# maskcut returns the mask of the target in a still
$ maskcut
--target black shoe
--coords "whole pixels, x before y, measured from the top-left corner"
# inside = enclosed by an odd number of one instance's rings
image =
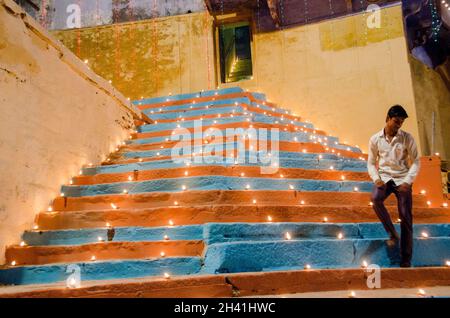
[[[409,262],[401,262],[400,267],[403,268],[407,268],[411,267],[411,263]]]

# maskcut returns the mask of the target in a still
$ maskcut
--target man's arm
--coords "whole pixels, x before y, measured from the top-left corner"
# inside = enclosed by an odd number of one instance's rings
[[[412,162],[412,164],[406,176],[403,181],[403,183],[410,185],[414,182],[415,178],[416,178],[420,168],[420,160],[417,148],[417,146],[414,139],[411,135],[408,135],[408,137],[406,145],[409,156]]]
[[[376,167],[376,163],[378,156],[378,148],[374,141],[370,138],[369,144],[368,159],[367,166],[369,175],[373,181],[375,183],[381,179],[378,173],[378,171]]]

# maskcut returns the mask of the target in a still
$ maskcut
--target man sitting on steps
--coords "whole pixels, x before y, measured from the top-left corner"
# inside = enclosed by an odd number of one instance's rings
[[[398,205],[398,210],[401,222],[401,237],[400,241],[401,261],[400,267],[410,267],[411,263],[413,246],[413,227],[412,204],[412,184],[418,173],[420,165],[416,143],[412,135],[400,129],[404,121],[408,116],[404,108],[398,104],[389,109],[386,120],[386,125],[382,130],[371,137],[369,142],[368,165],[368,171],[371,178],[375,183],[372,193],[372,197],[373,207],[377,215],[390,237],[388,245],[392,246],[398,244],[399,236],[395,229],[384,203],[386,199],[390,194],[394,193],[397,199]],[[375,165],[378,161],[378,167]]]

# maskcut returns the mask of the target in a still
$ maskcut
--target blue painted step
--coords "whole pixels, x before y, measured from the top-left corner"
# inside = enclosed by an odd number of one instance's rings
[[[187,177],[141,181],[77,186],[63,186],[61,191],[68,197],[92,196],[110,194],[121,194],[125,188],[131,194],[155,192],[180,192],[184,190],[246,190],[249,184],[252,190],[286,190],[309,191],[346,192],[353,192],[354,188],[358,187],[360,192],[371,192],[373,186],[372,182],[344,181],[328,181],[304,179],[256,178],[249,178],[221,176],[201,176],[199,177]],[[188,189],[181,189],[184,184]],[[290,190],[289,185],[295,187]]]
[[[272,134],[271,130],[267,130],[267,134],[259,133],[259,135],[257,130],[255,134],[252,130],[247,131],[244,128],[243,133],[246,134],[248,133],[251,138],[254,139],[253,137],[258,137],[258,140],[271,140],[286,141],[295,142],[293,141],[302,142],[311,142],[315,141],[311,139],[312,134],[301,132],[290,132],[280,131],[277,133]],[[127,140],[125,144],[132,145],[136,144],[143,145],[141,144],[160,143],[165,142],[172,141],[172,135],[168,136],[164,136]],[[330,147],[337,148],[345,149],[348,147],[353,151],[358,151],[358,148],[344,145],[339,144],[339,139],[336,137],[328,136],[326,141],[322,138],[322,143],[327,143]],[[209,136],[207,132],[201,133],[195,133],[195,131],[192,135],[192,139],[202,139]],[[218,129],[225,140],[226,133],[226,129]],[[176,141],[180,139],[174,135],[173,139]],[[319,135],[314,135],[318,137],[316,138],[321,138]]]
[[[336,239],[339,232],[342,233],[346,239],[389,239],[381,223],[310,223],[209,223],[204,225],[205,241],[208,244],[242,241],[265,241],[284,240],[284,236],[286,232],[290,233],[292,239],[296,240],[325,239],[323,238]],[[419,237],[424,230],[431,237],[450,237],[450,224],[416,224],[414,228],[415,237]],[[400,232],[400,225],[394,224],[399,234]]]
[[[190,162],[192,166],[209,166],[213,165],[224,166],[234,166],[234,158],[225,158],[221,156],[208,156],[200,157],[199,155],[198,159],[203,160],[200,162],[192,161],[188,159],[180,163],[175,163],[170,159],[159,160],[121,164],[100,166],[96,167],[87,167],[82,169],[82,175],[89,175],[115,173],[132,172],[136,170],[142,170],[165,169],[186,167],[186,162]],[[332,166],[336,170],[362,172],[367,172],[367,162],[348,158],[330,159],[321,159],[320,161],[315,158],[308,158],[304,159],[302,156],[307,154],[298,153],[299,159],[292,159],[283,157],[279,158],[279,168],[286,168],[316,169],[327,170]],[[247,159],[246,162],[239,163],[239,166],[254,166],[258,167],[265,166],[269,166],[269,164],[263,165],[259,163],[248,163]]]
[[[162,227],[120,227],[114,228],[115,233],[112,242],[135,241],[163,241],[166,234],[172,240],[203,240],[203,225],[186,225],[184,226]],[[59,245],[80,245],[84,244],[97,243],[99,237],[106,241],[108,240],[108,228],[99,228],[97,229],[58,230],[54,231],[25,231],[22,236],[23,241],[30,246]]]
[[[208,96],[214,96],[217,92],[217,95],[222,95],[236,93],[242,93],[243,89],[239,87],[230,87],[232,88],[219,89],[215,90],[211,90],[195,93],[181,94],[169,96],[160,97],[152,98],[148,98],[140,100],[133,101],[134,104],[139,105],[139,103],[144,104],[163,103],[169,101],[176,101],[186,99],[196,98]]]
[[[269,241],[220,243],[209,245],[206,253],[205,264],[201,273],[221,273],[254,272],[282,270],[297,270],[303,268],[305,264],[309,264],[314,268],[358,268],[364,259],[370,264],[376,264],[382,267],[398,267],[399,261],[399,252],[398,247],[388,247],[384,239],[315,239],[311,240]],[[442,266],[449,257],[450,245],[450,237],[440,238],[418,239],[414,240],[413,266]]]
[[[100,261],[81,263],[72,263],[79,266],[81,270],[81,281],[133,278],[151,276],[158,276],[162,277],[166,271],[172,275],[188,275],[198,273],[201,267],[201,258],[197,257],[184,257],[182,258],[168,258],[141,260],[111,261]],[[56,265],[26,266],[21,266],[10,268],[0,270],[0,284],[11,285],[45,284],[65,281],[70,275],[67,271],[69,264],[60,264]]]

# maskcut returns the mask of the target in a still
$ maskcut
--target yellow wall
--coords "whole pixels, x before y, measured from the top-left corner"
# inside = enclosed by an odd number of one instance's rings
[[[238,86],[266,93],[269,99],[303,116],[324,130],[366,150],[369,137],[383,127],[388,107],[398,103],[404,105],[410,116],[403,129],[412,132],[419,144],[415,105],[402,22],[401,5],[382,9],[382,28],[369,30],[366,25],[367,15],[361,14],[271,33],[259,34],[255,30],[252,44],[254,80],[219,85],[223,87]],[[216,86],[220,78],[217,54],[214,54],[214,42],[218,37],[213,37],[212,20],[206,12],[113,26],[57,32],[57,36],[68,46],[77,51],[77,36],[81,38],[81,57],[93,61],[92,68],[107,79],[113,79],[115,86],[131,98],[147,97],[198,91]],[[114,77],[113,71],[118,67],[122,70],[119,77]],[[159,63],[155,69],[155,57]],[[120,36],[114,38],[115,30]]]
[[[129,104],[125,97],[111,87],[109,83],[100,78],[29,17],[21,18],[22,10],[11,0],[0,0],[0,168],[0,265],[4,257],[4,249],[6,245],[20,243],[20,236],[24,230],[31,230],[35,216],[38,212],[46,210],[53,199],[60,195],[61,184],[68,184],[70,177],[76,175],[82,166],[91,162],[95,164],[100,162],[122,141],[127,138],[133,125],[133,117],[139,116],[139,111]]]
[[[402,104],[410,116],[403,128],[412,133],[419,144],[416,112],[406,45],[403,32],[401,5],[382,9],[382,24],[380,29],[368,29],[365,22],[368,17],[362,14],[289,29],[283,31],[256,35],[253,45],[254,61],[254,80],[242,82],[241,87],[266,93],[269,99],[296,112],[327,132],[360,147],[366,152],[369,137],[384,126],[387,110],[391,105]]]
[[[426,65],[410,56],[411,67],[419,125],[419,130],[422,146],[423,154],[428,155],[433,154],[432,143],[432,113],[435,112],[435,136],[434,153],[438,152],[442,158],[448,159],[450,156],[450,92],[445,85],[444,81],[437,72],[427,67]]]
[[[83,60],[87,59],[92,69],[107,80],[111,80],[116,88],[132,99],[138,99],[142,96],[148,97],[191,92],[214,87],[214,45],[212,35],[212,18],[205,12],[122,24],[77,30],[58,31],[54,33],[60,40]]]

